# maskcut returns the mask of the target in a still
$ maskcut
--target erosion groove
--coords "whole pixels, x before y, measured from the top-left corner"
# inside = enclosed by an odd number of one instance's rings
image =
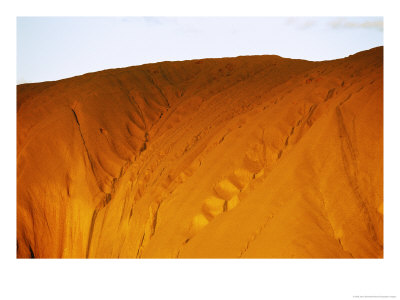
[[[366,223],[369,233],[372,237],[374,241],[377,241],[377,236],[370,214],[367,204],[360,192],[360,187],[358,181],[359,175],[357,163],[357,156],[350,138],[346,128],[345,124],[341,110],[339,106],[336,107],[336,112],[338,120],[339,134],[341,142],[342,155],[342,159],[344,166],[345,173],[347,176],[351,188],[355,195],[360,207]]]
[[[327,101],[331,98],[332,98],[333,95],[335,91],[335,88],[333,88],[329,90],[326,97],[324,101],[326,102]]]
[[[87,245],[86,254],[86,258],[90,257],[89,256],[92,239],[94,227],[95,225],[96,219],[99,209],[100,208],[96,208],[93,213],[90,225],[88,238]]]
[[[95,171],[93,160],[91,157],[81,130],[80,124],[76,113],[74,109],[71,109],[78,127],[78,128],[80,135],[85,151],[87,155],[88,160],[90,164],[90,166],[92,173],[96,179],[96,182],[97,180],[99,186],[100,186],[98,178]]]
[[[342,59],[322,62],[312,62],[265,55],[159,63],[97,72],[53,82],[22,85],[17,86],[17,258],[256,258],[383,258],[383,137],[383,48],[375,48]]]

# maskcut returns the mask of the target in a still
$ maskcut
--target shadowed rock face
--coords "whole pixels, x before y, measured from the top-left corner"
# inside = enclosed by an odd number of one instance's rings
[[[286,59],[276,56],[258,56],[159,63],[121,69],[108,70],[53,82],[18,85],[17,92],[17,256],[41,258],[60,257],[141,257],[145,258],[192,257],[330,258],[353,257],[382,258],[383,252],[383,48],[379,47],[339,60],[320,62]]]

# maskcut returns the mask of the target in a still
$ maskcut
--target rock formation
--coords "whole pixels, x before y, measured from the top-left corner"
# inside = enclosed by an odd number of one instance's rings
[[[334,258],[383,258],[383,48],[379,47],[338,60],[318,62],[288,59],[277,56],[252,56],[159,63],[103,71],[52,82],[17,85],[17,258]]]

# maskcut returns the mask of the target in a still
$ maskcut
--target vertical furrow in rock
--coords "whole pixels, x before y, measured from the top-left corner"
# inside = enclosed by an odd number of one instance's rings
[[[33,250],[30,244],[29,245],[30,258],[35,258],[35,255]]]
[[[342,155],[342,159],[345,171],[350,185],[358,201],[360,207],[362,211],[363,216],[370,235],[375,242],[378,243],[377,235],[370,214],[368,207],[368,204],[361,194],[358,182],[358,176],[357,156],[346,128],[340,106],[336,106],[336,111],[337,119],[338,121],[339,135],[341,143]]]
[[[140,258],[141,253],[143,244],[144,242],[145,237],[145,233],[144,231],[140,242],[137,249],[136,258]]]
[[[93,160],[90,154],[86,144],[85,140],[83,136],[78,118],[76,113],[74,109],[71,109],[77,124],[81,139],[89,161],[92,172],[95,178],[99,188],[101,187],[100,182],[100,181],[97,174],[96,173]]]
[[[96,208],[93,213],[89,230],[89,232],[87,244],[86,254],[86,258],[89,258],[90,251],[92,240],[93,233],[96,220],[99,209],[97,208]]]
[[[158,215],[159,209],[161,205],[161,202],[157,207],[153,216],[153,219],[151,229],[152,227],[150,238],[154,235],[156,230],[158,218]]]

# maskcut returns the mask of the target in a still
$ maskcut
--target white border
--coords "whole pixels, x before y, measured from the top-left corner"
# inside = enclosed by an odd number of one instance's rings
[[[7,192],[2,193],[2,206],[0,219],[1,237],[1,299],[137,299],[334,299],[352,299],[357,295],[400,295],[398,286],[399,248],[398,234],[399,222],[398,172],[399,168],[398,120],[399,104],[398,87],[399,25],[395,1],[251,1],[203,1],[199,2],[179,1],[74,1],[16,1],[1,11],[1,79],[3,112],[1,120],[2,154],[1,188]],[[252,16],[384,16],[385,77],[385,258],[381,260],[93,260],[15,260],[15,131],[15,125],[16,39],[16,16],[33,16],[52,15],[56,16],[77,15],[84,16],[139,15],[168,16]]]

